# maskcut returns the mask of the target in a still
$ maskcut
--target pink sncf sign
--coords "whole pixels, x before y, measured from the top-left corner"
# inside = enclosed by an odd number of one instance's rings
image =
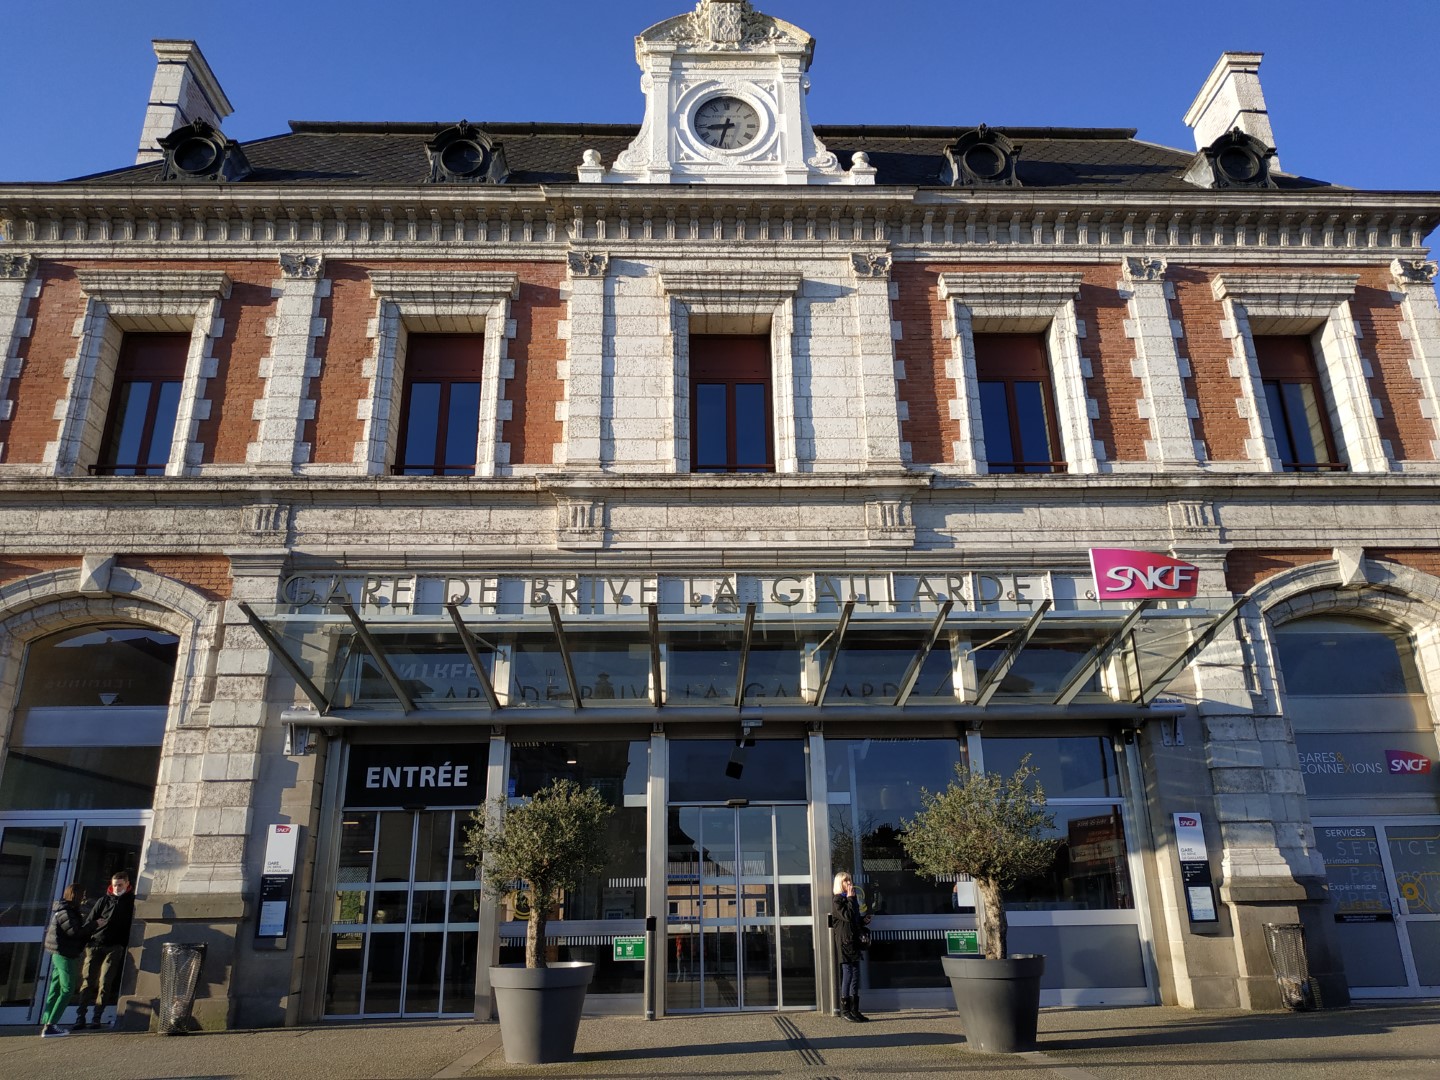
[[[1097,598],[1102,600],[1169,599],[1194,598],[1197,594],[1199,570],[1192,564],[1156,553],[1120,548],[1092,548],[1090,554]]]

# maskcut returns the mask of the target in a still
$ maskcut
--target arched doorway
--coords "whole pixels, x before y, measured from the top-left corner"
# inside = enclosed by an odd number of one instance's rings
[[[123,868],[135,875],[149,827],[179,641],[174,634],[141,626],[114,624],[68,629],[31,642],[24,659],[16,708],[0,766],[0,1024],[33,1023],[49,968],[42,941],[52,904],[69,882],[80,884],[93,900],[103,894],[111,874]]]

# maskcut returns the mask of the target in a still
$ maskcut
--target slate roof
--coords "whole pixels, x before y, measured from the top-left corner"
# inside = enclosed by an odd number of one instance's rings
[[[242,144],[253,170],[241,184],[392,186],[427,184],[430,172],[425,143],[452,123],[390,123],[292,122],[290,133]],[[1016,171],[1023,188],[1194,192],[1196,187],[1182,179],[1195,154],[1134,139],[1135,129],[996,128],[1022,147]],[[636,125],[476,123],[504,148],[512,185],[574,183],[584,150],[596,149],[608,167],[638,133]],[[816,125],[816,134],[846,167],[853,152],[865,150],[878,173],[876,184],[911,187],[942,186],[943,151],[969,128]],[[160,180],[161,165],[153,163],[77,178],[69,183],[106,184],[142,184]],[[1326,187],[1323,182],[1279,175],[1280,188]]]

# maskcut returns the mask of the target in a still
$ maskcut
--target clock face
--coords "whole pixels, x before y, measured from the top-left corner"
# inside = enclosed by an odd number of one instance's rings
[[[759,113],[748,103],[735,97],[719,96],[707,100],[696,109],[693,122],[696,134],[704,144],[722,150],[737,150],[746,146],[758,137],[761,125]]]

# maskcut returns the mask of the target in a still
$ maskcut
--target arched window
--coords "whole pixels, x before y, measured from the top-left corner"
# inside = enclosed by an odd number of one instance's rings
[[[1339,697],[1423,694],[1411,640],[1404,632],[1368,619],[1324,615],[1299,619],[1280,626],[1275,633],[1276,650],[1287,694],[1292,696]]]
[[[178,649],[176,635],[138,626],[93,626],[59,632],[30,645],[21,681],[19,701],[0,776],[0,810],[73,810],[151,808]]]

